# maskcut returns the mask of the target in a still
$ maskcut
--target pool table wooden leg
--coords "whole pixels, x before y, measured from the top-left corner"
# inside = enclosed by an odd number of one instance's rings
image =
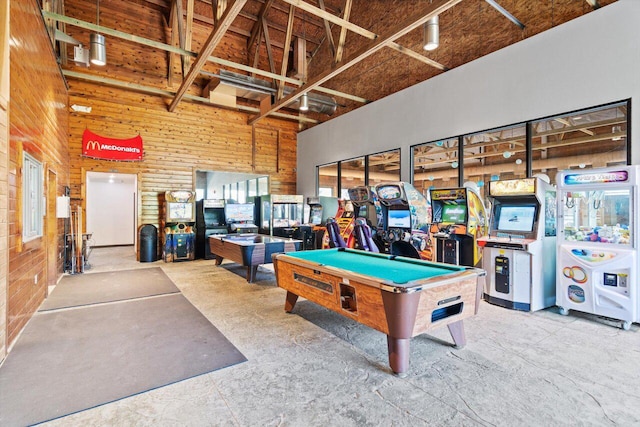
[[[224,258],[217,255],[215,255],[215,265],[217,266],[221,265],[221,262],[222,264]]]
[[[387,335],[389,362],[391,368],[393,372],[401,376],[405,375],[409,368],[410,342],[410,338],[395,338]]]
[[[297,301],[298,297],[299,296],[289,291],[287,291],[285,305],[285,311],[290,313],[293,309]]]
[[[463,348],[466,344],[466,338],[464,330],[463,320],[461,320],[448,324],[447,326],[457,348]]]

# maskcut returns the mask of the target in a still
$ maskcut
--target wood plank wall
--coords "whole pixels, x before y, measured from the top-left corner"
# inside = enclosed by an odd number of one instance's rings
[[[262,120],[253,128],[247,124],[249,114],[183,100],[172,114],[166,109],[172,99],[70,78],[70,103],[92,107],[91,114],[70,112],[69,139],[71,158],[71,196],[84,207],[86,172],[114,172],[138,175],[138,226],[149,223],[160,227],[161,197],[168,190],[195,190],[195,170],[266,174],[270,175],[270,192],[274,194],[296,194],[296,151],[298,123],[270,118]],[[176,65],[169,80],[168,54],[161,50],[107,36],[107,65],[103,67],[83,67],[71,62],[63,67],[82,73],[106,77],[157,89],[176,91],[182,80]],[[171,31],[166,25],[167,18],[156,8],[121,0],[101,1],[100,24],[120,31],[169,44]],[[115,162],[84,158],[81,154],[82,134],[86,128],[100,135],[117,138],[128,138],[140,134],[144,144],[144,158],[142,162]],[[241,63],[246,61],[246,39],[231,35],[214,50],[214,56]],[[90,22],[95,22],[95,5],[89,2],[70,0],[65,2],[66,14]],[[210,32],[210,28],[195,22],[192,51],[199,51]],[[189,88],[188,93],[200,96],[209,79],[201,75]],[[87,46],[89,35],[87,31],[69,26],[68,32]],[[217,65],[208,62],[203,70],[214,73],[220,69]]]
[[[71,197],[80,200],[84,208],[86,172],[112,172],[138,175],[138,226],[145,224],[160,225],[161,197],[166,190],[195,190],[195,170],[269,174],[272,194],[296,194],[296,145],[297,123],[267,119],[256,125],[254,154],[251,126],[247,125],[247,114],[184,101],[173,113],[168,112],[166,100],[158,97],[72,80],[70,84],[70,104],[91,106],[91,113],[70,113],[69,126],[69,144],[71,159]],[[82,157],[82,134],[86,128],[99,135],[117,138],[128,138],[140,134],[144,145],[144,157],[142,162],[116,162]]]
[[[61,195],[64,186],[68,184],[69,157],[67,138],[68,119],[67,104],[68,96],[66,86],[62,77],[36,0],[10,2],[10,32],[13,43],[10,49],[10,101],[9,130],[10,134],[8,183],[9,261],[7,306],[8,316],[7,327],[8,345],[12,342],[44,299],[47,292],[47,285],[56,283],[58,277],[47,277],[47,250],[60,253],[63,229],[62,219],[57,221],[57,236],[51,242],[44,237],[22,243],[21,199],[23,191],[21,186],[22,174],[21,168],[23,151],[27,152],[43,163],[44,169],[45,187],[49,177],[55,174],[57,185],[55,194]],[[58,276],[63,271],[60,256],[54,257],[58,259],[55,270]],[[47,200],[48,205],[56,200]]]
[[[8,125],[9,89],[9,17],[8,2],[1,2],[0,7],[0,15],[2,19],[0,34],[0,362],[5,357],[7,348],[7,288],[8,254],[7,246],[8,236],[8,201],[7,197],[8,189],[8,152],[9,140]]]

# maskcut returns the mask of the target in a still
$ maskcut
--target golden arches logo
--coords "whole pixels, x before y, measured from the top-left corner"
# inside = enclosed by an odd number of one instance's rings
[[[86,149],[87,151],[91,150],[95,150],[99,151],[101,150],[101,146],[99,142],[94,140],[90,140],[87,142]]]

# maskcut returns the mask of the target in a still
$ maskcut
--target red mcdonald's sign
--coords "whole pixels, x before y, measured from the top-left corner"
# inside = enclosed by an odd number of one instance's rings
[[[85,128],[82,139],[82,156],[100,159],[123,161],[141,161],[143,154],[143,143],[140,135],[133,138],[125,139],[119,139],[109,138],[97,135]]]

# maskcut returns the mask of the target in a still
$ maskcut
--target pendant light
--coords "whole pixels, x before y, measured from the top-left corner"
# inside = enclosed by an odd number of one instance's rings
[[[105,37],[98,33],[92,33],[90,36],[90,62],[95,65],[102,66],[106,65],[106,52]],[[97,0],[97,18],[96,23],[99,27],[99,0]]]
[[[439,45],[439,16],[434,16],[425,23],[423,27],[423,49],[427,51],[432,51],[436,49]]]
[[[308,96],[306,93],[302,95],[300,99],[300,105],[299,110],[305,112],[309,110],[308,100]]]

